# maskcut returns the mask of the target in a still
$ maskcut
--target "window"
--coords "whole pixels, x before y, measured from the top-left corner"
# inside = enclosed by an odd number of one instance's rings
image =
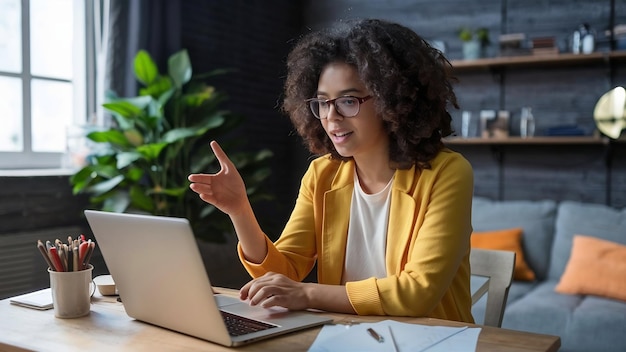
[[[2,121],[0,132],[0,169],[53,168],[62,168],[63,155],[67,148],[68,132],[73,126],[82,125],[87,121],[89,104],[87,74],[87,51],[86,34],[89,27],[86,5],[90,1],[78,0],[0,0],[0,97],[0,114]]]

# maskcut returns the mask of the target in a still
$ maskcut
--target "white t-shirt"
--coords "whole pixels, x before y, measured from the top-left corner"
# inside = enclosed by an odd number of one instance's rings
[[[354,182],[354,189],[351,203],[350,218],[342,283],[361,280],[373,277],[382,278],[387,276],[385,261],[385,256],[389,209],[390,205],[392,178],[383,190],[375,194],[366,194],[361,187],[355,171]]]

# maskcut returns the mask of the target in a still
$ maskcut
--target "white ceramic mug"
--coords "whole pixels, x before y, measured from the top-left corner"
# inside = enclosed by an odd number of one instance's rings
[[[75,318],[84,316],[90,314],[90,309],[91,297],[95,290],[95,285],[92,280],[93,265],[90,264],[87,269],[78,271],[66,272],[59,272],[48,269],[50,276],[50,284],[55,315],[58,318]]]

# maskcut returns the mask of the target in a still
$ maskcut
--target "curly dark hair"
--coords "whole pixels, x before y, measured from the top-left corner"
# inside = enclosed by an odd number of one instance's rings
[[[289,117],[311,153],[320,155],[330,153],[334,159],[347,159],[338,154],[318,119],[314,117],[305,101],[316,94],[320,75],[325,66],[333,62],[344,62],[354,66],[368,89],[372,93],[377,113],[381,116],[390,137],[390,152],[391,167],[405,169],[415,165],[420,168],[430,168],[430,162],[444,146],[441,139],[452,134],[451,117],[447,109],[448,103],[459,109],[452,83],[455,79],[451,74],[451,64],[440,51],[432,47],[414,31],[401,25],[376,19],[346,21],[325,30],[309,33],[302,37],[289,54],[287,60],[287,75],[282,109]]]

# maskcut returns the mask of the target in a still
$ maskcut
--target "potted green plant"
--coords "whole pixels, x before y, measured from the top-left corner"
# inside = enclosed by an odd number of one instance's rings
[[[228,217],[212,206],[201,201],[197,195],[189,190],[187,176],[191,173],[217,171],[219,166],[207,142],[216,138],[228,152],[244,179],[251,202],[271,198],[260,186],[270,173],[268,162],[272,154],[268,149],[251,152],[234,152],[228,149],[241,149],[241,143],[233,137],[232,131],[242,123],[243,117],[224,110],[219,107],[226,97],[204,81],[215,74],[223,74],[227,70],[216,70],[206,74],[192,77],[192,68],[187,51],[183,49],[168,58],[168,74],[161,74],[150,55],[142,49],[134,59],[134,74],[142,86],[138,96],[127,98],[119,97],[111,91],[103,107],[114,115],[112,126],[106,129],[91,131],[85,136],[96,145],[95,151],[88,157],[87,164],[70,178],[74,193],[88,193],[92,205],[102,210],[118,212],[137,212],[156,215],[184,217],[190,221],[198,238],[213,241],[223,240],[223,234],[233,229]]]
[[[490,42],[489,33],[488,29],[483,27],[473,30],[467,27],[464,27],[459,30],[459,38],[463,43],[463,58],[467,60],[476,59],[486,56],[486,49]]]

